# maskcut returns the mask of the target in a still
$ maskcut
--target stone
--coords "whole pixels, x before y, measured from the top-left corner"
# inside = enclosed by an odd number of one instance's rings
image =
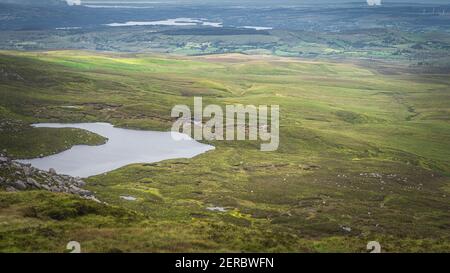
[[[76,181],[76,184],[80,187],[85,187],[86,185],[87,184],[83,181],[81,180],[77,180],[79,181]]]
[[[138,199],[136,197],[130,196],[120,196],[120,198],[125,200],[128,201],[135,201]]]
[[[27,178],[27,183],[30,185],[35,187],[39,189],[41,188],[41,186],[37,181],[32,178]]]
[[[24,166],[23,169],[23,171],[26,176],[31,176],[32,174],[32,168],[28,166]]]
[[[91,196],[93,195],[91,191],[90,193],[90,191],[81,189],[78,193],[79,195],[84,196]]]
[[[26,178],[26,181],[25,182],[29,185],[33,185],[33,181],[34,179],[30,177]]]
[[[103,203],[94,196],[92,195],[90,196],[86,196],[84,197],[85,199],[94,201],[98,203]]]
[[[51,168],[50,167],[49,172],[50,174],[55,175],[57,174],[55,169]]]
[[[58,187],[54,186],[52,186],[51,188],[50,186],[50,191],[55,192],[61,192],[61,191]]]
[[[347,232],[351,232],[352,230],[350,227],[342,226],[342,229]]]
[[[14,188],[9,186],[7,188],[6,186],[6,191],[9,192],[14,192],[18,191]]]
[[[224,212],[228,212],[226,211],[228,210],[223,207],[215,206],[211,206],[213,207],[207,207],[206,209],[211,211]]]
[[[74,194],[79,194],[82,190],[79,188],[75,186],[71,185],[70,188],[70,190],[69,191]]]
[[[53,178],[54,182],[55,182],[59,185],[62,186],[60,185],[65,185],[65,182],[56,177]]]
[[[13,185],[14,187],[15,188],[19,190],[26,190],[27,188],[26,184],[23,182],[19,180],[13,183],[15,184]]]

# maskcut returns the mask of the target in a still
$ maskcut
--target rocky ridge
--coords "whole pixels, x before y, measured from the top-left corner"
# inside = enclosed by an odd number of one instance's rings
[[[4,154],[0,153],[0,187],[7,191],[11,192],[31,190],[45,190],[53,192],[65,193],[77,195],[83,198],[95,201],[100,202],[91,191],[82,188],[87,184],[82,179],[56,173],[55,169],[50,169],[49,171],[45,171],[37,169],[28,164],[23,164],[13,161]]]

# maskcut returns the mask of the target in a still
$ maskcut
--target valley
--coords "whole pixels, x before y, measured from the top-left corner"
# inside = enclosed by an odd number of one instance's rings
[[[450,244],[450,128],[449,124],[450,78],[447,72],[433,73],[413,70],[405,63],[389,63],[319,60],[264,55],[224,54],[195,56],[155,53],[121,53],[74,50],[48,51],[0,51],[0,151],[13,160],[56,154],[78,144],[101,145],[105,140],[101,136],[78,129],[32,128],[31,123],[53,123],[108,122],[120,128],[143,130],[169,131],[174,120],[169,114],[175,104],[193,105],[193,96],[202,96],[205,104],[280,105],[280,146],[276,152],[261,152],[257,141],[201,141],[216,148],[192,158],[129,165],[106,173],[84,179],[84,188],[93,194],[101,203],[74,195],[33,189],[9,193],[2,183],[16,180],[19,174],[0,168],[0,252],[64,252],[66,243],[73,240],[81,242],[84,252],[365,252],[367,241],[379,241],[386,252],[447,252]]]

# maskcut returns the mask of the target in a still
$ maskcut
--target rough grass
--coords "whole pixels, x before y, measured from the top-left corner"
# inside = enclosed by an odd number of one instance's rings
[[[291,59],[235,55],[210,57],[140,56],[108,55],[77,51],[36,52],[2,52],[0,66],[21,76],[0,78],[1,118],[27,123],[38,122],[77,122],[106,121],[122,127],[145,129],[168,130],[171,126],[170,109],[177,104],[193,104],[193,96],[203,96],[205,104],[279,104],[281,108],[280,148],[276,152],[264,153],[259,151],[259,144],[251,142],[211,142],[217,149],[190,160],[173,160],[152,164],[136,164],[88,179],[88,188],[112,207],[96,206],[50,193],[1,193],[0,251],[64,251],[66,241],[79,240],[85,251],[155,251],[159,252],[200,251],[364,252],[368,241],[379,240],[385,252],[449,251],[450,204],[449,199],[450,150],[449,101],[450,81],[448,75],[419,75],[403,74],[389,76],[351,64],[300,61]],[[0,133],[0,147],[22,157],[53,153],[78,143],[99,144],[100,138],[75,130],[36,131],[25,126],[14,133],[6,131]],[[209,206],[226,207],[226,212],[208,211]],[[138,197],[135,202],[122,200],[121,195]]]

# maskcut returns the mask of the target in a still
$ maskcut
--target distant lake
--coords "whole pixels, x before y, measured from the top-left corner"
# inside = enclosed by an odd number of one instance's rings
[[[122,23],[114,23],[107,24],[105,25],[113,27],[136,26],[205,26],[218,27],[222,27],[222,23],[218,22],[212,22],[205,19],[182,18],[174,18],[176,19],[171,19],[156,21],[130,21]]]
[[[97,146],[78,145],[58,154],[46,157],[27,160],[18,160],[18,162],[31,165],[39,169],[44,170],[54,169],[60,174],[65,174],[77,177],[87,177],[111,171],[130,164],[139,163],[150,163],[164,160],[180,158],[190,158],[214,149],[213,146],[202,144],[194,140],[190,137],[181,133],[148,131],[135,130],[116,128],[112,125],[108,123],[84,123],[70,124],[50,123],[34,124],[33,127],[48,128],[74,128],[83,129],[97,134],[109,139],[106,144]],[[171,134],[175,134],[180,140],[174,140]]]
[[[263,30],[271,30],[274,28],[270,27],[254,26],[243,26],[242,28],[248,29]]]
[[[112,2],[104,1],[82,1],[82,5],[85,7],[91,8],[116,9],[150,9],[166,4],[168,4],[163,1],[122,1],[124,2],[116,1]]]

